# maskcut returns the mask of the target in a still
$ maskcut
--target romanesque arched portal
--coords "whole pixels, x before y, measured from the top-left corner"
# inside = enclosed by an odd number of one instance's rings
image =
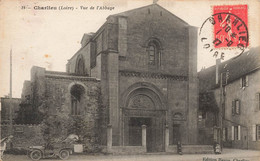
[[[122,110],[123,120],[123,130],[124,128],[123,134],[124,138],[123,139],[125,145],[134,146],[142,146],[141,138],[142,134],[141,128],[142,124],[147,126],[147,152],[157,152],[164,151],[164,131],[166,111],[161,99],[160,93],[157,93],[156,90],[146,87],[140,87],[132,90],[128,94],[125,102],[125,106]]]

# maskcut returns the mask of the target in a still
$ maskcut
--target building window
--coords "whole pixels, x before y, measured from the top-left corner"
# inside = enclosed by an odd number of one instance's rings
[[[149,47],[148,53],[149,51],[149,64],[151,65],[155,65],[155,46],[151,45]]]
[[[232,126],[232,140],[240,140],[241,136],[241,132],[239,124],[238,126]]]
[[[159,41],[158,41],[155,39],[149,41],[147,51],[148,51],[149,63],[150,66],[154,66],[157,67],[161,65],[161,49]]]
[[[72,86],[70,91],[71,95],[71,115],[80,115],[81,113],[81,108],[83,97],[84,92],[85,94],[84,87],[78,84],[76,84]]]
[[[77,74],[82,75],[84,75],[85,71],[84,73],[84,63],[82,59],[79,59],[77,66]]]
[[[78,105],[79,107],[78,100],[73,96],[72,96],[71,101],[71,114],[74,115],[79,115],[79,108]]]
[[[249,83],[247,74],[246,76],[243,76],[240,81],[240,87],[243,88],[248,87]]]
[[[234,126],[234,140],[238,140],[238,126]]]
[[[76,68],[75,69],[75,73],[79,75],[86,75],[85,66],[84,60],[82,55],[79,55],[77,59]]]
[[[260,141],[260,125],[256,125],[256,140]]]
[[[256,93],[256,99],[255,97],[256,106],[255,111],[259,111],[260,109],[260,93]]]
[[[240,100],[233,100],[232,103],[232,115],[237,114],[235,115],[240,115],[240,112],[241,107],[240,103],[241,105]]]

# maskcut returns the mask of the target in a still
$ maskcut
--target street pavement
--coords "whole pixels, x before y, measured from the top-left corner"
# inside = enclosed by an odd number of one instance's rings
[[[222,153],[223,154],[187,154],[179,155],[175,154],[153,153],[141,155],[95,155],[97,156],[91,155],[81,155],[77,154],[71,155],[68,161],[260,161],[260,151],[247,150],[231,149],[224,149]],[[3,161],[29,161],[32,159],[30,159],[25,155],[6,155],[3,157]],[[48,159],[41,159],[44,161],[58,161],[61,159],[55,158],[52,158]]]

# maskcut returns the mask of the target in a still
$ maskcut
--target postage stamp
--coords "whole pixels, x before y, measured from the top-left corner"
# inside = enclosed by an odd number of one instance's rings
[[[199,33],[201,38],[201,42],[203,42],[203,48],[209,49],[209,52],[212,52],[214,57],[218,57],[218,54],[223,59],[225,50],[227,50],[239,54],[243,53],[245,49],[249,46],[248,20],[248,9],[247,5],[225,5],[221,6],[212,6],[213,13],[210,17],[205,20],[200,29]],[[211,31],[213,27],[213,32]],[[212,35],[209,34],[212,33]]]

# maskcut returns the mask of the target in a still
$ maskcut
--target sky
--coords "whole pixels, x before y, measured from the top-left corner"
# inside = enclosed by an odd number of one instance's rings
[[[32,66],[38,66],[46,68],[46,70],[61,71],[65,71],[65,67],[68,59],[74,55],[80,48],[80,43],[83,33],[96,32],[99,28],[106,20],[109,15],[152,4],[152,0],[87,0],[83,1],[69,0],[0,0],[0,70],[1,74],[0,81],[0,98],[9,94],[10,71],[10,52],[12,51],[13,58],[12,87],[12,93],[13,97],[20,98],[24,80],[30,80],[30,70]],[[212,6],[221,5],[248,4],[248,25],[250,38],[249,42],[250,44],[249,48],[259,45],[259,12],[260,6],[258,0],[230,1],[212,1],[200,0],[196,1],[178,0],[159,0],[157,3],[191,25],[200,28],[203,23],[212,13]],[[202,44],[198,40],[198,71],[203,67],[208,67],[214,65],[216,60],[210,52],[204,50]],[[33,6],[68,7],[74,7],[74,10],[35,10]],[[111,10],[97,10],[97,6],[115,7]],[[80,6],[89,7],[93,6],[96,9],[90,10],[91,9],[82,10]],[[227,53],[225,60],[237,55]],[[21,9],[23,5],[27,9]]]

